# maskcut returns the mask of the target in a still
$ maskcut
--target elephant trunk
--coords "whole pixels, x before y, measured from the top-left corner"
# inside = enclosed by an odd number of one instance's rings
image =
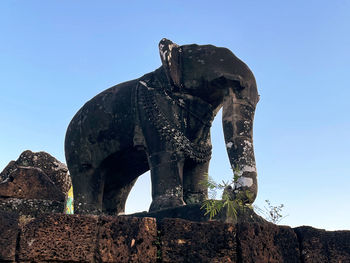
[[[226,146],[231,166],[235,174],[234,184],[232,187],[233,192],[232,195],[234,199],[242,201],[246,204],[252,204],[257,196],[257,174],[256,167],[253,144],[253,123],[255,108],[259,95],[250,89],[250,94],[245,93],[246,96],[242,96],[242,92],[236,91],[230,88],[224,99],[222,117],[224,134]]]

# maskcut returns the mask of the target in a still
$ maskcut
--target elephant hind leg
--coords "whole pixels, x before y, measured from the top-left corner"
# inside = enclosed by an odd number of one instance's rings
[[[100,214],[102,210],[102,200],[104,184],[104,179],[102,173],[97,169],[90,167],[83,167],[79,172],[73,173],[72,180],[74,196],[74,210],[76,214]]]
[[[125,185],[117,187],[116,186],[112,187],[107,185],[106,186],[104,190],[102,205],[102,209],[103,213],[111,215],[115,215],[122,214],[125,212],[125,204],[128,196],[131,190],[137,179],[137,178]]]

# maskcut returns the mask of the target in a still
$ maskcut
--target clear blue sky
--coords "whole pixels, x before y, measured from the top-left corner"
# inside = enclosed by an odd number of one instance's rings
[[[64,135],[69,122],[78,109],[88,100],[101,91],[115,84],[138,77],[159,67],[161,63],[157,48],[160,39],[166,37],[179,44],[211,44],[227,47],[250,66],[256,77],[261,98],[256,113],[254,132],[254,140],[259,182],[259,192],[256,205],[263,206],[266,198],[274,204],[284,203],[286,207],[284,213],[290,215],[281,222],[292,226],[307,225],[329,229],[350,229],[350,119],[349,115],[350,83],[350,4],[349,0],[243,1],[82,1],[28,1],[2,0],[0,6],[0,171],[11,160],[17,159],[20,153],[27,149],[34,151],[46,151],[64,162]],[[221,116],[217,116],[212,129],[213,153],[209,174],[217,180],[227,180],[232,176],[225,148],[221,126]],[[127,212],[147,210],[151,199],[149,174],[141,176],[127,203]]]

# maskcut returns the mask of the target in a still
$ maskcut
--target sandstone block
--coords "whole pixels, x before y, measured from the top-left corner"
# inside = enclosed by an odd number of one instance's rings
[[[160,225],[161,257],[163,262],[169,262],[173,263],[178,262],[206,262],[211,263],[228,262],[237,262],[236,245],[236,232],[235,225],[218,222],[193,222],[180,219],[164,219]]]
[[[7,180],[1,183],[0,184],[0,197],[12,198],[29,199],[34,199],[55,200],[63,202],[65,199],[65,195],[61,192],[47,175],[40,169],[32,167],[18,167],[13,171],[12,171]]]
[[[157,236],[157,228],[155,218],[141,218],[118,216],[120,217],[105,216],[101,216],[99,223],[98,246],[98,262],[143,262],[147,263],[152,262],[156,262],[157,258],[157,248],[155,244]]]
[[[237,225],[237,231],[238,253],[240,258],[240,262],[265,263],[267,262],[272,263],[278,263],[282,262],[289,263],[300,263],[299,250],[299,246],[296,234],[290,227],[284,226],[278,226],[271,223],[260,224],[254,223],[242,223]]]
[[[340,263],[350,262],[350,231],[327,231],[313,228],[306,226],[300,227],[294,229],[297,234],[299,239],[301,250],[301,255],[303,262],[307,263],[316,262],[329,262]]]
[[[19,167],[33,167],[41,169],[45,173],[65,196],[71,186],[71,179],[66,165],[62,163],[55,158],[49,154],[45,152],[34,152],[27,150],[22,153],[16,161],[11,161],[4,169],[0,174],[0,181],[6,181],[10,174],[14,171]]]
[[[41,215],[23,227],[20,237],[19,249],[20,248],[18,257],[20,262],[30,261],[31,262],[81,262],[94,262],[97,242],[98,216],[92,216],[70,215],[57,214]]]

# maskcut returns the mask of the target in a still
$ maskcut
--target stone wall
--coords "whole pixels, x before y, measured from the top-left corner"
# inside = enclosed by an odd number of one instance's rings
[[[218,222],[194,222],[181,219],[169,219],[157,220],[153,218],[140,218],[125,216],[112,217],[108,216],[71,215],[55,214],[41,215],[35,218],[1,211],[0,216],[0,262],[170,262],[306,262],[350,262],[350,231],[338,231],[330,232],[309,227],[292,228],[285,226],[279,226],[269,223],[245,223],[233,224]]]

